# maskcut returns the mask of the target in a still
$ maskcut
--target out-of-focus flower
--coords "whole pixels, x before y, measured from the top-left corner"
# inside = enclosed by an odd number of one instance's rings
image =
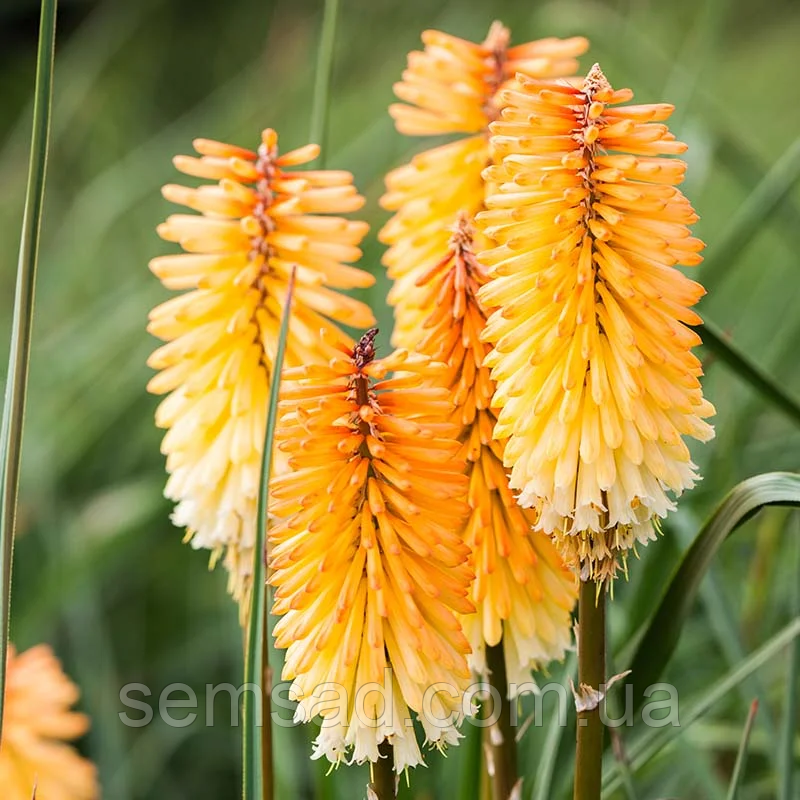
[[[200,158],[177,156],[174,165],[188,175],[217,181],[194,189],[170,184],[162,190],[167,199],[201,212],[195,215],[173,214],[157,230],[162,239],[179,243],[187,253],[154,258],[149,266],[168,289],[192,290],[153,309],[148,331],[169,343],[153,352],[148,365],[160,371],[147,386],[155,394],[170,393],[156,411],[157,426],[169,429],[162,443],[170,475],[164,494],[177,503],[172,521],[185,529],[193,547],[212,550],[212,565],[224,552],[230,591],[246,610],[256,526],[256,509],[269,387],[290,272],[297,268],[286,358],[287,365],[323,362],[332,354],[319,340],[319,329],[326,326],[332,339],[345,346],[353,343],[329,319],[364,328],[375,322],[369,307],[335,290],[369,286],[374,280],[370,274],[342,263],[355,261],[362,255],[358,247],[369,226],[365,223],[328,215],[355,211],[364,204],[347,171],[294,170],[317,156],[320,148],[310,145],[279,155],[276,132],[266,129],[257,152],[204,139],[193,142]]]
[[[383,740],[393,745],[396,771],[422,763],[408,708],[416,712],[430,742],[440,747],[457,742],[463,692],[469,681],[468,644],[456,615],[473,611],[468,595],[472,574],[467,562],[468,548],[457,533],[466,512],[464,464],[456,459],[455,425],[441,421],[452,406],[445,388],[424,388],[422,377],[445,367],[400,350],[382,359],[374,359],[374,331],[369,331],[353,349],[344,348],[325,366],[306,366],[285,372],[277,440],[293,471],[272,479],[270,513],[282,521],[269,530],[275,614],[282,616],[273,630],[277,647],[287,648],[283,678],[292,681],[292,694],[299,702],[296,719],[306,721],[318,714],[324,719],[313,757],[326,756],[333,764],[342,761],[351,748],[353,761],[376,761]],[[366,687],[369,683],[386,687],[384,697]],[[428,688],[441,682],[447,690],[435,694]],[[386,378],[388,372],[402,368],[403,377]]]
[[[397,346],[412,348],[419,342],[420,326],[432,309],[420,305],[425,294],[416,285],[416,279],[446,255],[451,228],[461,211],[471,218],[484,207],[485,187],[481,172],[491,159],[487,125],[498,115],[497,97],[500,87],[513,85],[516,72],[538,77],[559,77],[575,74],[578,64],[574,58],[584,52],[589,44],[582,36],[564,40],[549,38],[509,47],[510,33],[500,22],[494,22],[485,41],[479,45],[432,29],[421,34],[426,49],[410,53],[403,79],[393,89],[404,103],[391,105],[390,111],[400,132],[409,135],[468,134],[451,143],[425,151],[386,176],[387,192],[380,202],[387,209],[396,212],[380,233],[380,240],[390,245],[383,260],[394,283],[388,302],[395,307],[395,325],[392,342]]]
[[[596,64],[582,86],[519,77],[520,87],[502,93],[503,117],[492,125],[492,141],[502,165],[489,168],[488,179],[498,185],[479,218],[485,233],[499,245],[479,255],[492,277],[478,295],[487,306],[496,307],[483,334],[495,347],[486,360],[498,385],[493,404],[502,408],[494,436],[508,439],[504,457],[521,504],[538,510],[542,529],[554,535],[569,562],[579,566],[582,579],[609,582],[630,548],[654,538],[659,521],[675,505],[666,492],[682,493],[698,478],[682,435],[709,440],[714,430],[703,420],[715,412],[700,388],[701,365],[690,349],[701,341],[689,326],[702,321],[691,309],[705,290],[674,267],[700,264],[703,244],[687,229],[698,217],[676,185],[683,179],[685,163],[660,156],[679,154],[687,148],[662,125],[674,108],[669,105],[619,105],[633,98],[629,89],[614,91]]]
[[[471,509],[460,534],[472,551],[471,562],[476,576],[470,593],[477,612],[461,618],[473,651],[470,661],[473,670],[481,675],[485,670],[485,647],[503,641],[508,684],[529,683],[531,670],[561,657],[570,644],[571,612],[576,600],[576,581],[545,534],[532,531],[537,517],[532,509],[521,509],[509,489],[507,472],[503,465],[504,444],[491,437],[497,420],[491,404],[495,386],[483,361],[490,347],[479,339],[487,318],[477,298],[478,289],[486,282],[486,273],[473,254],[473,228],[463,215],[453,233],[447,257],[416,281],[424,291],[423,304],[435,309],[425,323],[418,351],[449,367],[443,376],[436,376],[435,383],[447,388],[456,405],[449,419],[456,425],[461,446],[460,459],[465,462],[469,485],[468,501]]]
[[[59,662],[48,645],[38,645],[18,655],[13,646],[9,645],[2,743],[0,747],[0,796],[5,800],[31,800],[35,786],[37,799],[46,800],[93,800],[99,796],[96,766],[80,755],[68,742],[85,734],[89,727],[88,716],[71,710],[79,696],[78,688],[63,672]]]

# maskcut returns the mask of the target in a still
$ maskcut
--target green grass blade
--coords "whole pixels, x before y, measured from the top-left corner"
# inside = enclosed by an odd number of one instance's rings
[[[783,705],[783,721],[779,749],[779,787],[778,796],[779,800],[792,800],[794,771],[796,763],[794,752],[795,731],[797,723],[798,701],[798,692],[800,692],[800,639],[793,644],[790,650],[785,699]],[[800,580],[795,580],[793,589],[792,610],[795,616],[800,616]],[[800,575],[800,536],[797,536],[794,546],[795,552],[795,576]],[[793,523],[795,534],[800,533],[800,520],[796,514]]]
[[[755,698],[751,704],[743,732],[727,795],[727,800],[736,800],[740,783],[744,773],[744,769],[750,737],[758,707],[758,700]]]
[[[481,785],[483,766],[484,762],[482,750],[482,729],[473,729],[465,731],[466,736],[459,746],[465,748],[465,756],[462,760],[461,768],[456,796],[457,800],[473,800],[476,796],[476,788]]]
[[[35,287],[49,135],[55,36],[56,0],[43,0],[41,10],[29,172],[22,226],[10,349],[0,439],[0,467],[2,474],[0,485],[0,583],[0,711],[0,739],[2,731],[6,676],[6,653],[9,633],[11,578],[23,426],[26,398]]]
[[[683,733],[696,721],[701,718],[716,704],[728,696],[739,684],[774,657],[800,635],[800,616],[791,622],[757,650],[751,654],[724,677],[702,694],[701,698],[687,709],[681,711],[680,726],[668,726],[649,729],[629,750],[631,769],[635,772],[651,760],[672,741]],[[622,786],[622,777],[617,766],[613,764],[604,774],[602,798],[609,797]]]
[[[712,287],[720,281],[723,275],[737,259],[754,236],[760,231],[767,220],[783,202],[800,178],[800,138],[797,138],[772,167],[732,217],[725,230],[720,236],[701,268],[701,280],[708,287]]]
[[[339,0],[325,0],[322,26],[318,49],[314,91],[310,128],[310,141],[319,144],[322,149],[319,168],[323,168],[326,156],[326,145],[329,105],[329,96],[331,81]]]
[[[730,587],[726,585],[721,565],[715,563],[708,569],[698,595],[709,631],[716,640],[716,645],[725,658],[727,669],[732,668],[747,656],[747,648],[743,641],[743,626],[738,614],[738,608],[731,598]],[[778,728],[770,708],[766,703],[759,708],[757,729],[761,729],[773,743],[773,747],[767,748],[765,755],[770,768],[777,769]],[[700,525],[693,514],[687,513],[676,517],[670,528],[682,551],[689,548]],[[747,703],[754,697],[767,697],[767,691],[759,676],[754,675],[739,686],[740,701]],[[762,524],[769,525],[780,515],[772,514],[763,518]],[[786,518],[791,514],[791,509],[785,509]],[[707,474],[713,474],[710,467]]]
[[[800,505],[800,475],[776,472],[759,475],[748,479],[734,487],[699,533],[691,546],[677,566],[656,610],[637,639],[636,650],[631,662],[634,708],[641,706],[645,688],[657,682],[676,647],[683,626],[693,606],[702,580],[722,543],[738,526],[761,508],[768,505]]]
[[[266,535],[268,508],[268,495],[272,453],[282,370],[288,334],[295,277],[293,268],[286,294],[270,387],[258,502],[256,543],[254,552],[253,581],[247,633],[244,676],[244,683],[261,685],[263,695],[262,726],[256,725],[256,699],[253,691],[245,691],[243,742],[243,800],[258,800],[272,798],[273,771],[270,757],[262,761],[265,732],[271,742],[271,722],[265,680],[267,665],[267,643],[265,634],[267,623],[266,598]]]
[[[734,345],[714,323],[705,318],[704,324],[699,330],[704,346],[765,398],[800,425],[800,401],[788,394],[780,384]]]
[[[558,713],[553,713],[550,720],[536,773],[531,796],[531,800],[551,800],[553,793],[553,781],[559,748],[565,728],[560,722]],[[570,654],[565,663],[561,682],[565,689],[569,687],[570,678],[576,678],[576,670],[575,657]]]

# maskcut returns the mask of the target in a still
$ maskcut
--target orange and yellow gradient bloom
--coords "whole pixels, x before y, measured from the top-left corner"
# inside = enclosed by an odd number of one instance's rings
[[[471,551],[471,561],[475,574],[470,596],[477,611],[461,618],[473,651],[470,660],[473,671],[482,675],[486,670],[485,647],[503,643],[508,685],[530,684],[530,671],[562,656],[571,643],[571,612],[576,602],[576,580],[546,535],[532,529],[537,520],[535,510],[520,508],[508,485],[508,476],[504,464],[504,443],[492,438],[497,419],[491,405],[495,387],[484,361],[490,347],[480,339],[487,317],[476,296],[488,278],[473,253],[473,228],[463,216],[453,232],[448,254],[439,264],[418,279],[418,285],[425,291],[424,304],[436,309],[424,324],[424,336],[418,347],[420,352],[448,365],[448,370],[434,381],[447,389],[456,404],[449,419],[457,427],[461,450],[458,457],[467,465],[469,514],[460,533]]]
[[[469,682],[468,645],[457,615],[474,611],[468,596],[472,573],[467,560],[470,551],[458,533],[467,510],[464,465],[457,457],[456,425],[443,421],[452,405],[446,389],[423,386],[426,376],[445,367],[400,350],[376,360],[373,329],[353,348],[341,347],[330,363],[286,370],[276,440],[292,471],[271,480],[270,514],[280,521],[269,529],[271,582],[275,589],[273,613],[281,617],[274,629],[276,647],[287,649],[282,678],[292,681],[291,695],[298,700],[297,721],[323,717],[313,757],[326,756],[332,763],[377,761],[382,742],[393,745],[396,772],[423,762],[408,709],[417,713],[429,743],[441,747],[458,742],[463,692]],[[442,693],[429,689],[439,682],[447,687]],[[385,687],[383,697],[366,684]],[[386,377],[399,368],[403,376]]]
[[[411,53],[401,81],[393,89],[402,102],[389,107],[399,133],[414,136],[462,134],[456,141],[417,154],[409,163],[390,172],[386,178],[386,193],[380,201],[384,208],[396,212],[380,232],[380,240],[389,246],[383,261],[394,284],[387,299],[395,308],[395,325],[392,342],[397,346],[412,348],[419,342],[420,326],[432,309],[423,306],[426,293],[416,285],[416,279],[446,256],[451,228],[462,211],[471,219],[483,208],[486,190],[481,172],[491,161],[488,126],[500,111],[497,102],[499,88],[512,84],[517,72],[539,77],[573,76],[579,65],[575,58],[586,50],[589,42],[581,36],[564,40],[549,38],[510,47],[510,32],[501,23],[494,22],[484,43],[477,44],[432,29],[421,34],[425,49]],[[475,247],[484,247],[480,239]]]
[[[0,796],[5,800],[31,800],[36,788],[36,797],[45,800],[96,800],[100,795],[96,767],[67,743],[84,735],[90,726],[88,716],[71,710],[79,697],[79,689],[63,672],[59,662],[48,645],[38,645],[20,654],[9,644],[7,680],[2,741],[0,748]]]
[[[675,267],[699,265],[703,244],[688,229],[698,216],[676,185],[684,179],[685,163],[669,157],[686,151],[663,124],[674,108],[668,104],[624,105],[633,97],[629,89],[614,91],[596,64],[580,88],[561,81],[541,81],[519,76],[519,87],[502,92],[503,114],[491,127],[493,147],[502,165],[489,168],[487,178],[497,186],[479,220],[486,235],[498,245],[479,255],[491,277],[479,294],[482,303],[494,308],[483,335],[495,347],[486,360],[498,385],[493,404],[501,408],[494,436],[508,440],[504,458],[521,505],[537,510],[542,528],[554,536],[568,562],[580,568],[581,579],[610,582],[631,548],[655,538],[659,522],[675,505],[669,493],[678,495],[698,479],[683,435],[706,441],[714,432],[705,419],[715,412],[700,388],[701,364],[691,350],[701,339],[689,326],[702,322],[691,309],[705,291]]]
[[[352,183],[352,174],[343,171],[295,169],[318,156],[319,148],[313,144],[279,155],[276,132],[267,128],[257,151],[203,139],[193,142],[201,158],[176,156],[174,166],[187,175],[213,181],[194,189],[172,184],[163,188],[165,198],[201,213],[171,215],[157,230],[162,239],[180,244],[185,253],[154,258],[149,267],[168,289],[190,290],[152,310],[148,330],[167,343],[154,352],[147,363],[160,372],[148,384],[150,392],[167,395],[156,412],[156,424],[167,430],[162,446],[170,475],[164,494],[177,503],[172,521],[185,529],[193,547],[212,550],[212,564],[224,554],[231,593],[246,609],[256,529],[256,509],[268,396],[282,311],[292,268],[298,268],[286,355],[288,366],[327,361],[333,351],[319,340],[319,329],[328,328],[328,338],[346,347],[353,342],[329,320],[366,328],[375,321],[368,307],[336,290],[370,286],[374,277],[345,263],[357,261],[368,224],[337,216],[360,209],[364,202]]]

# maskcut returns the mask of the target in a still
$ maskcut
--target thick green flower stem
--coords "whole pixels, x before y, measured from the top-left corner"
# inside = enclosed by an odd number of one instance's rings
[[[395,800],[397,780],[394,770],[394,757],[392,745],[385,740],[379,746],[380,757],[377,762],[370,762],[370,781],[367,794],[368,800]]]
[[[511,704],[508,699],[507,677],[503,643],[502,639],[497,645],[486,647],[486,660],[489,684],[497,691],[495,697],[499,697],[500,707],[498,716],[497,709],[492,708],[492,717],[497,720],[484,731],[484,742],[486,750],[487,769],[491,780],[493,800],[508,800],[518,781],[515,733],[511,723]]]
[[[582,581],[580,586],[578,639],[578,693],[589,706],[596,706],[578,712],[574,794],[574,800],[599,800],[601,796],[602,762],[604,729],[600,716],[599,703],[590,702],[587,692],[599,692],[606,681],[605,672],[606,645],[605,640],[605,619],[606,597],[605,589],[592,581]]]

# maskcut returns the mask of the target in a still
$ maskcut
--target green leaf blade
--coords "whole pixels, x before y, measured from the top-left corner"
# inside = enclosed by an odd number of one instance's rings
[[[10,624],[10,602],[12,567],[20,470],[22,438],[27,389],[37,265],[50,131],[56,12],[57,0],[43,0],[41,8],[29,169],[19,255],[10,349],[0,439],[0,468],[2,472],[0,491],[0,613],[0,738],[1,740],[6,680],[7,652]]]
[[[261,478],[257,508],[257,527],[253,566],[253,580],[247,630],[244,675],[245,684],[261,686],[263,701],[261,726],[257,725],[256,699],[253,691],[245,691],[243,742],[243,800],[259,800],[272,797],[273,772],[271,761],[271,746],[264,750],[265,734],[271,743],[271,720],[269,716],[268,692],[265,684],[267,664],[266,555],[269,486],[273,445],[276,426],[281,377],[288,336],[296,269],[292,269],[283,310],[269,394],[264,446],[262,454]]]
[[[773,378],[725,336],[721,330],[712,322],[706,319],[700,331],[704,346],[764,398],[789,416],[795,423],[800,424],[800,401],[789,394],[778,381]]]
[[[676,569],[657,608],[638,638],[635,652],[630,664],[635,709],[642,705],[644,688],[657,682],[676,647],[683,626],[694,604],[701,582],[721,545],[732,532],[755,512],[767,505],[800,506],[800,474],[774,472],[762,474],[743,481],[730,492],[700,532]]]
[[[736,800],[740,784],[743,777],[749,742],[752,730],[759,704],[756,698],[751,704],[750,708],[743,732],[738,752],[727,795],[727,800]]]
[[[329,106],[329,98],[333,65],[333,59],[338,13],[339,0],[325,0],[322,25],[318,48],[310,128],[310,141],[319,145],[321,149],[320,168],[325,166]]]
[[[629,752],[631,770],[635,772],[651,760],[675,739],[681,735],[695,722],[702,717],[717,703],[727,696],[740,684],[794,641],[800,634],[800,617],[796,618],[701,695],[699,700],[681,712],[681,725],[651,728],[634,743]],[[614,765],[604,773],[602,798],[610,797],[622,786],[622,776],[618,767]]]

